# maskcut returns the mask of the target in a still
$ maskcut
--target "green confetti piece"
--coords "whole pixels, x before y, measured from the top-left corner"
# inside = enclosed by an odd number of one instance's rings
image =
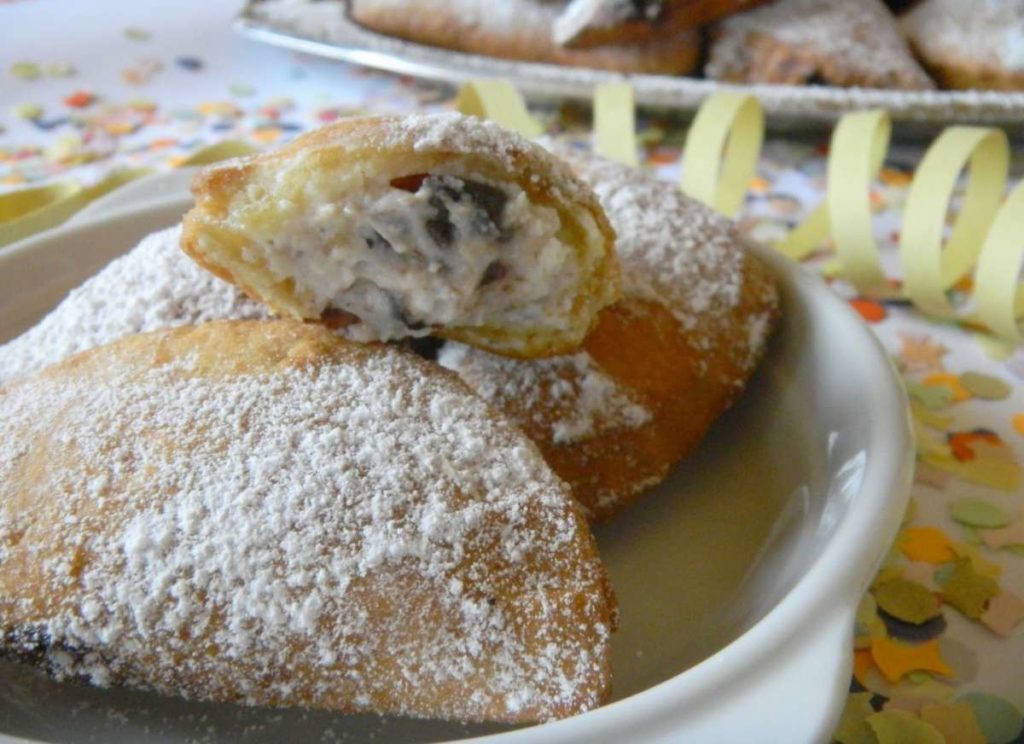
[[[971,497],[959,498],[950,504],[950,513],[952,518],[959,523],[970,527],[991,529],[1007,526],[1012,520],[1011,516],[998,506],[983,499]]]
[[[56,62],[46,65],[45,70],[46,74],[52,77],[63,78],[73,76],[76,72],[76,68],[69,63]]]
[[[834,741],[840,744],[875,744],[877,740],[865,719],[875,712],[870,702],[873,695],[870,691],[869,692],[851,693],[848,697],[838,726],[833,736]]]
[[[909,396],[930,410],[935,411],[947,408],[953,403],[953,392],[947,385],[925,385],[905,379],[906,388]]]
[[[1009,744],[1017,739],[1024,727],[1024,721],[1020,713],[1012,703],[998,696],[983,692],[970,692],[959,697],[958,701],[966,702],[971,705],[987,744]]]
[[[126,38],[133,41],[148,41],[151,37],[151,33],[147,30],[140,27],[131,26],[124,28],[123,33]]]
[[[916,685],[924,684],[934,678],[929,673],[915,670],[908,673],[904,678],[908,681]]]
[[[1012,387],[1001,379],[985,374],[974,372],[966,372],[959,376],[961,385],[977,398],[988,400],[1004,400],[1012,394]]]
[[[988,601],[1000,593],[999,585],[994,579],[978,574],[974,569],[969,559],[956,562],[953,572],[942,586],[942,597],[944,601],[954,607],[967,617],[978,620],[984,612]]]
[[[9,69],[10,74],[16,78],[28,81],[32,81],[37,79],[42,75],[39,67],[35,62],[19,61],[12,64]]]
[[[905,578],[896,578],[881,584],[874,589],[874,597],[879,607],[893,617],[918,626],[938,616],[942,611],[937,597],[923,585]]]
[[[908,712],[900,710],[884,710],[866,717],[866,724],[871,727],[877,738],[878,744],[946,744],[945,737],[934,727]]]
[[[956,564],[951,562],[941,566],[934,572],[932,577],[934,582],[941,587],[945,585],[953,574],[956,568]]]
[[[16,117],[28,120],[37,119],[43,116],[44,110],[39,104],[25,102],[17,105],[13,107],[12,112]]]
[[[232,95],[239,97],[245,97],[252,96],[256,91],[252,86],[242,83],[236,83],[229,85],[229,90]]]
[[[970,545],[981,545],[983,542],[976,528],[968,525],[962,525],[962,530],[965,542]]]

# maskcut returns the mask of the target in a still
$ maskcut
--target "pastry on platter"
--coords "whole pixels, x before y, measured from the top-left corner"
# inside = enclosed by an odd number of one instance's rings
[[[1019,0],[925,0],[900,19],[901,27],[923,64],[944,88],[958,89],[1024,90],[1024,3]]]
[[[608,695],[613,604],[593,539],[576,504],[530,442],[447,372],[393,346],[349,344],[318,324],[270,320],[216,322],[133,336],[90,350],[0,390],[0,627],[4,654],[36,663],[58,678],[134,687],[192,699],[475,720],[529,722],[567,716],[599,705]]]
[[[778,0],[772,4],[730,17],[715,26],[705,72],[707,78],[734,83],[819,84],[836,86],[917,90],[931,89],[935,85],[917,62],[899,31],[890,12],[880,0]]]
[[[561,14],[554,22],[552,33],[555,43],[572,48],[587,48],[608,44],[650,42],[683,29],[692,29],[727,15],[761,4],[766,0],[570,0]]]
[[[79,352],[114,341],[128,335],[221,319],[257,319],[269,316],[267,309],[237,288],[203,269],[180,250],[180,225],[150,234],[130,251],[114,260],[70,293],[60,304],[34,326],[16,338],[0,346],[0,386]]]
[[[622,43],[608,43],[583,49],[568,48],[554,38],[553,29],[557,23],[563,24],[564,3],[548,0],[350,0],[350,16],[360,25],[383,34],[429,45],[500,58],[611,70],[626,73],[663,74],[668,75],[685,74],[694,70],[700,55],[700,36],[693,28],[667,28],[654,35],[643,34],[624,37]],[[640,29],[650,27],[648,23],[640,22]]]
[[[592,191],[563,163],[538,145],[489,122],[453,113],[399,117],[353,117],[307,134],[278,150],[216,165],[201,172],[192,185],[197,204],[183,219],[182,248],[200,264],[265,303],[280,316],[326,321],[352,340],[369,341],[436,335],[519,358],[550,356],[578,348],[600,309],[618,298],[618,281],[613,232]]]
[[[538,445],[551,467],[567,482],[592,519],[611,516],[664,478],[670,468],[696,447],[716,418],[739,397],[765,348],[766,341],[779,313],[777,293],[769,271],[745,249],[733,223],[679,192],[676,186],[630,168],[588,156],[572,160],[582,177],[594,187],[617,233],[617,250],[622,269],[624,298],[604,311],[578,354],[533,361],[507,359],[459,344],[446,344],[437,355],[440,363],[458,373],[476,392],[510,416]]]

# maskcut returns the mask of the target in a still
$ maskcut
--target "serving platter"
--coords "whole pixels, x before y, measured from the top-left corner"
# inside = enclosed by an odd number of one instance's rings
[[[519,729],[295,710],[273,710],[190,702],[127,690],[104,690],[53,682],[26,667],[0,663],[0,735],[46,741],[311,741],[339,739],[399,741],[431,741],[478,737],[511,742],[609,742],[655,740],[740,740],[817,741],[829,737],[848,691],[853,619],[857,603],[895,535],[908,495],[913,457],[904,395],[885,353],[856,315],[812,274],[767,249],[750,246],[777,276],[784,301],[784,319],[758,372],[740,403],[717,423],[708,439],[652,493],[595,532],[621,607],[621,628],[614,641],[615,700],[603,708],[563,721]],[[140,180],[92,204],[68,225],[0,250],[0,343],[25,330],[72,289],[150,232],[174,224],[190,206],[186,171]]]
[[[590,100],[597,85],[626,81],[632,84],[637,103],[692,112],[714,91],[728,90],[757,95],[775,128],[819,130],[849,111],[884,108],[900,123],[896,133],[911,136],[957,122],[1006,126],[1013,136],[1024,137],[1024,92],[968,91],[902,91],[822,86],[760,85],[731,85],[705,79],[656,75],[625,75],[604,71],[499,59],[423,45],[378,34],[358,26],[347,17],[345,3],[340,0],[247,0],[236,21],[236,30],[253,39],[292,50],[419,78],[456,84],[483,77],[496,77],[509,80],[524,94],[535,98]]]

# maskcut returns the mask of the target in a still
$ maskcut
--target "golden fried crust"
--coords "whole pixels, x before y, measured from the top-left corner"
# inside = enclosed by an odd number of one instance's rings
[[[760,358],[779,315],[778,296],[771,272],[746,249],[734,223],[679,192],[673,185],[634,169],[598,158],[575,156],[569,161],[600,196],[615,229],[625,297],[604,311],[578,354],[555,359],[517,362],[450,344],[440,350],[439,362],[459,374],[474,390],[513,418],[540,448],[555,472],[568,482],[591,519],[607,518],[662,480],[672,466],[696,447],[716,418],[742,393]]]
[[[771,4],[726,18],[713,27],[705,75],[712,79],[741,83],[801,84],[822,84],[846,87],[884,88],[906,90],[926,90],[934,88],[934,83],[917,63],[895,24],[892,15],[880,0],[778,0]]]
[[[523,0],[471,0],[458,4],[445,0],[352,0],[349,10],[354,21],[371,30],[419,43],[493,57],[568,66],[603,69],[625,73],[677,75],[687,74],[695,69],[700,55],[700,35],[691,28],[677,28],[656,38],[637,39],[637,43],[607,44],[598,48],[571,49],[555,43],[552,37],[552,26],[561,10],[558,4]]]
[[[614,233],[594,194],[572,174],[569,168],[541,148],[490,123],[453,115],[410,117],[357,117],[343,120],[302,136],[280,149],[207,168],[196,176],[192,188],[197,204],[183,219],[182,249],[205,268],[263,302],[280,315],[317,320],[322,314],[290,277],[275,275],[249,252],[253,234],[271,235],[276,226],[295,219],[293,212],[308,202],[313,184],[348,183],[334,191],[336,200],[361,190],[370,178],[397,178],[453,170],[497,183],[514,183],[526,193],[530,203],[555,210],[561,222],[559,238],[573,250],[580,277],[570,307],[561,311],[564,317],[527,323],[450,324],[432,329],[433,335],[460,341],[509,356],[528,358],[564,353],[578,348],[599,312],[619,295],[619,274],[614,252]],[[279,240],[287,244],[288,235],[280,235]]]
[[[34,661],[56,676],[137,687],[194,699],[476,720],[527,722],[565,716],[599,705],[609,694],[613,603],[593,540],[566,490],[520,433],[499,419],[451,375],[392,347],[346,344],[318,325],[284,321],[222,322],[135,336],[78,355],[0,393],[0,625],[6,654]]]
[[[773,279],[758,261],[751,259],[745,262],[742,299],[719,329],[714,346],[702,349],[692,344],[692,337],[711,328],[687,332],[665,306],[636,298],[626,298],[602,312],[598,323],[582,347],[600,370],[612,380],[620,391],[651,414],[642,425],[605,428],[578,440],[560,441],[554,433],[565,412],[551,400],[537,404],[529,398],[502,397],[501,406],[539,447],[550,467],[572,487],[574,495],[594,521],[607,519],[639,498],[647,489],[663,480],[669,469],[695,449],[717,418],[739,398],[765,347],[763,343],[751,347],[748,338],[750,318],[763,318],[767,330],[778,321]]]

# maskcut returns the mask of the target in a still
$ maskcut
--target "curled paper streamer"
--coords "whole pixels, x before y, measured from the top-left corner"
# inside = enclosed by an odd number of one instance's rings
[[[758,100],[752,96],[728,92],[717,92],[704,101],[694,119],[687,135],[683,153],[681,187],[684,192],[730,217],[735,216],[744,202],[750,179],[755,173],[765,133],[764,111]]]
[[[989,230],[982,247],[975,276],[975,288],[974,295],[977,318],[986,326],[1002,338],[1015,343],[1024,342],[1024,331],[1019,320],[1024,312],[1024,285],[1019,285],[1018,278],[1024,266],[1024,181],[1011,194],[999,211]]]
[[[494,79],[481,79],[466,83],[460,89],[455,102],[456,109],[461,113],[491,120],[526,137],[538,137],[543,130],[539,123],[530,115],[523,99],[516,88],[508,80]]]
[[[822,203],[796,228],[775,246],[793,259],[803,259],[831,235],[838,258],[835,274],[842,274],[866,296],[889,297],[895,293],[878,259],[878,247],[873,235],[870,196],[871,184],[881,170],[890,141],[891,120],[885,111],[866,111],[846,115],[839,122],[832,135],[827,171],[827,188]]]
[[[60,225],[91,202],[129,182],[154,172],[147,168],[113,171],[100,181],[88,187],[71,183],[59,183],[0,195],[0,247],[37,233]],[[252,153],[257,149],[245,142],[230,140],[214,144],[197,150],[179,164],[182,166],[203,165]]]
[[[843,275],[865,296],[880,298],[895,296],[896,291],[887,278],[878,257],[878,246],[873,235],[870,197],[871,185],[881,170],[890,141],[891,123],[888,114],[883,111],[866,111],[844,116],[834,130],[827,171],[827,204],[829,229]]]
[[[1009,166],[1009,144],[1004,132],[994,129],[958,126],[945,130],[929,149],[915,173],[907,198],[901,233],[901,256],[904,273],[904,293],[923,311],[945,318],[953,318],[958,314],[947,297],[947,290],[970,272],[982,249],[982,241],[997,212],[1005,190]],[[944,247],[943,240],[947,212],[960,172],[969,164],[968,180],[960,211]]]
[[[599,85],[595,90],[594,105],[594,145],[596,152],[604,157],[631,166],[638,166],[635,131],[635,110],[632,85],[626,83]]]
[[[94,185],[86,187],[75,184],[63,184],[0,195],[0,247],[59,225],[92,201],[126,183],[151,172],[144,168],[113,172]]]

